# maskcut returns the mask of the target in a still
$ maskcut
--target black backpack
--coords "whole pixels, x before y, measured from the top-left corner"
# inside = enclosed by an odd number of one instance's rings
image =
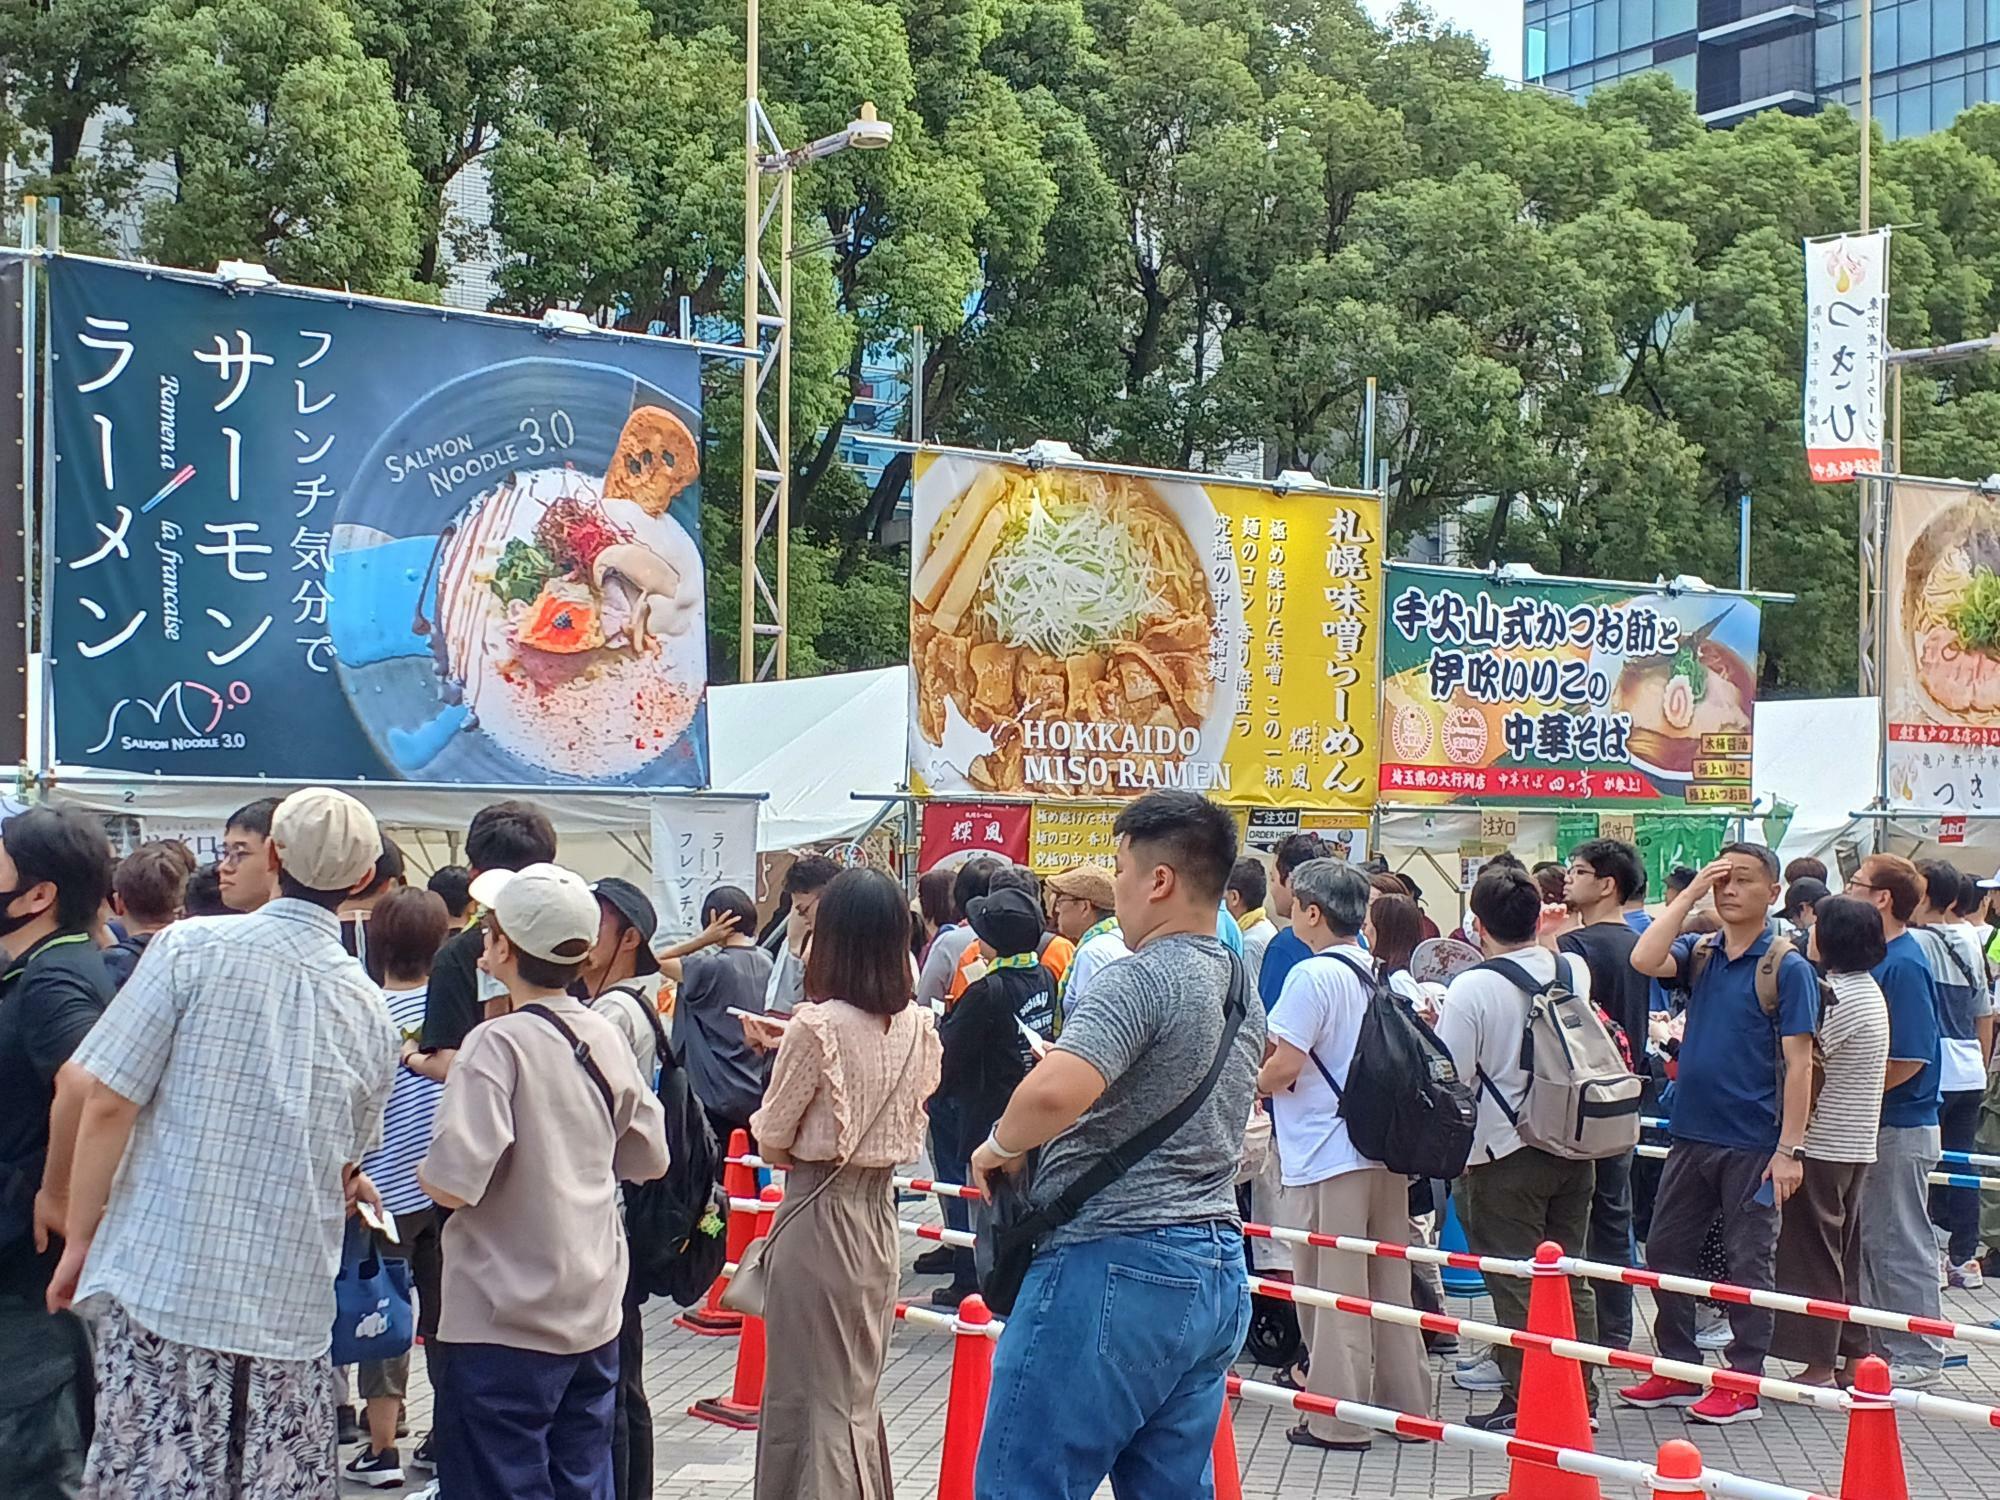
[[[1384,983],[1363,966],[1341,954],[1330,954],[1360,978],[1369,996],[1344,1091],[1315,1053],[1311,1058],[1335,1094],[1354,1149],[1393,1172],[1420,1178],[1456,1179],[1463,1171],[1473,1144],[1477,1107],[1475,1094],[1459,1076],[1450,1054],[1430,1027]]]
[[[622,1185],[630,1265],[628,1291],[636,1297],[663,1295],[686,1307],[702,1299],[726,1262],[727,1199],[719,1185],[720,1152],[706,1113],[694,1094],[686,1068],[671,1046],[651,1004],[637,991],[615,987],[634,998],[653,1030],[660,1067],[655,1091],[663,1109],[669,1171],[654,1181]],[[585,1049],[579,1058],[610,1106],[611,1090]],[[563,1031],[575,1049],[578,1044],[567,1028],[542,1007],[529,1007]]]

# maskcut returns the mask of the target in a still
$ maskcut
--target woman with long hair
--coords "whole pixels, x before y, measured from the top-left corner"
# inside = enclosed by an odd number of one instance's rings
[[[771,1081],[750,1126],[766,1160],[792,1168],[764,1251],[767,1338],[786,1354],[768,1370],[758,1433],[755,1491],[758,1500],[887,1500],[894,1490],[878,1392],[893,1321],[899,1269],[899,1235],[890,1182],[894,1165],[917,1156],[927,1123],[923,1105],[939,1082],[940,1046],[932,1013],[914,1005],[909,949],[911,910],[901,887],[880,872],[856,868],[839,874],[820,895],[804,977],[805,999],[785,1026],[755,1018],[742,1021],[752,1044],[777,1047]]]

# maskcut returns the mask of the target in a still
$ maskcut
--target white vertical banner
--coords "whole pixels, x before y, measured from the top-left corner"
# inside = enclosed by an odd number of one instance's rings
[[[1804,444],[1813,481],[1833,484],[1851,479],[1858,469],[1880,469],[1883,456],[1884,361],[1887,350],[1889,230],[1805,241],[1807,312],[1804,385]]]
[[[651,800],[652,893],[659,920],[659,937],[668,940],[690,937],[701,929],[700,909],[703,896],[719,885],[734,885],[756,896],[758,801],[750,799],[661,796]]]

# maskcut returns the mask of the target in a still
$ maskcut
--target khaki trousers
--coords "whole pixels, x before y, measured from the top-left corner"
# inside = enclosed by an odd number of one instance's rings
[[[1299,1306],[1301,1321],[1311,1353],[1307,1389],[1314,1394],[1428,1416],[1431,1405],[1431,1381],[1420,1330],[1326,1308]],[[1342,1174],[1314,1185],[1285,1188],[1286,1223],[1315,1233],[1364,1237],[1395,1244],[1410,1243],[1409,1178],[1374,1167]],[[1411,1306],[1410,1269],[1406,1261],[1300,1245],[1293,1248],[1298,1281],[1332,1293],[1403,1306]],[[1314,1414],[1306,1422],[1315,1437],[1338,1442],[1364,1442],[1373,1436],[1371,1430]]]

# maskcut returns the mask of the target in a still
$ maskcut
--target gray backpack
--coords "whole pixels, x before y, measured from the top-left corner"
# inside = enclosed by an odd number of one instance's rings
[[[1481,964],[1523,991],[1529,1002],[1523,1033],[1521,1063],[1528,1080],[1523,1099],[1510,1105],[1481,1071],[1478,1082],[1529,1146],[1568,1160],[1597,1160],[1630,1152],[1639,1142],[1643,1081],[1631,1071],[1602,1017],[1570,988],[1560,953],[1553,980],[1540,985],[1520,965],[1502,957]]]

